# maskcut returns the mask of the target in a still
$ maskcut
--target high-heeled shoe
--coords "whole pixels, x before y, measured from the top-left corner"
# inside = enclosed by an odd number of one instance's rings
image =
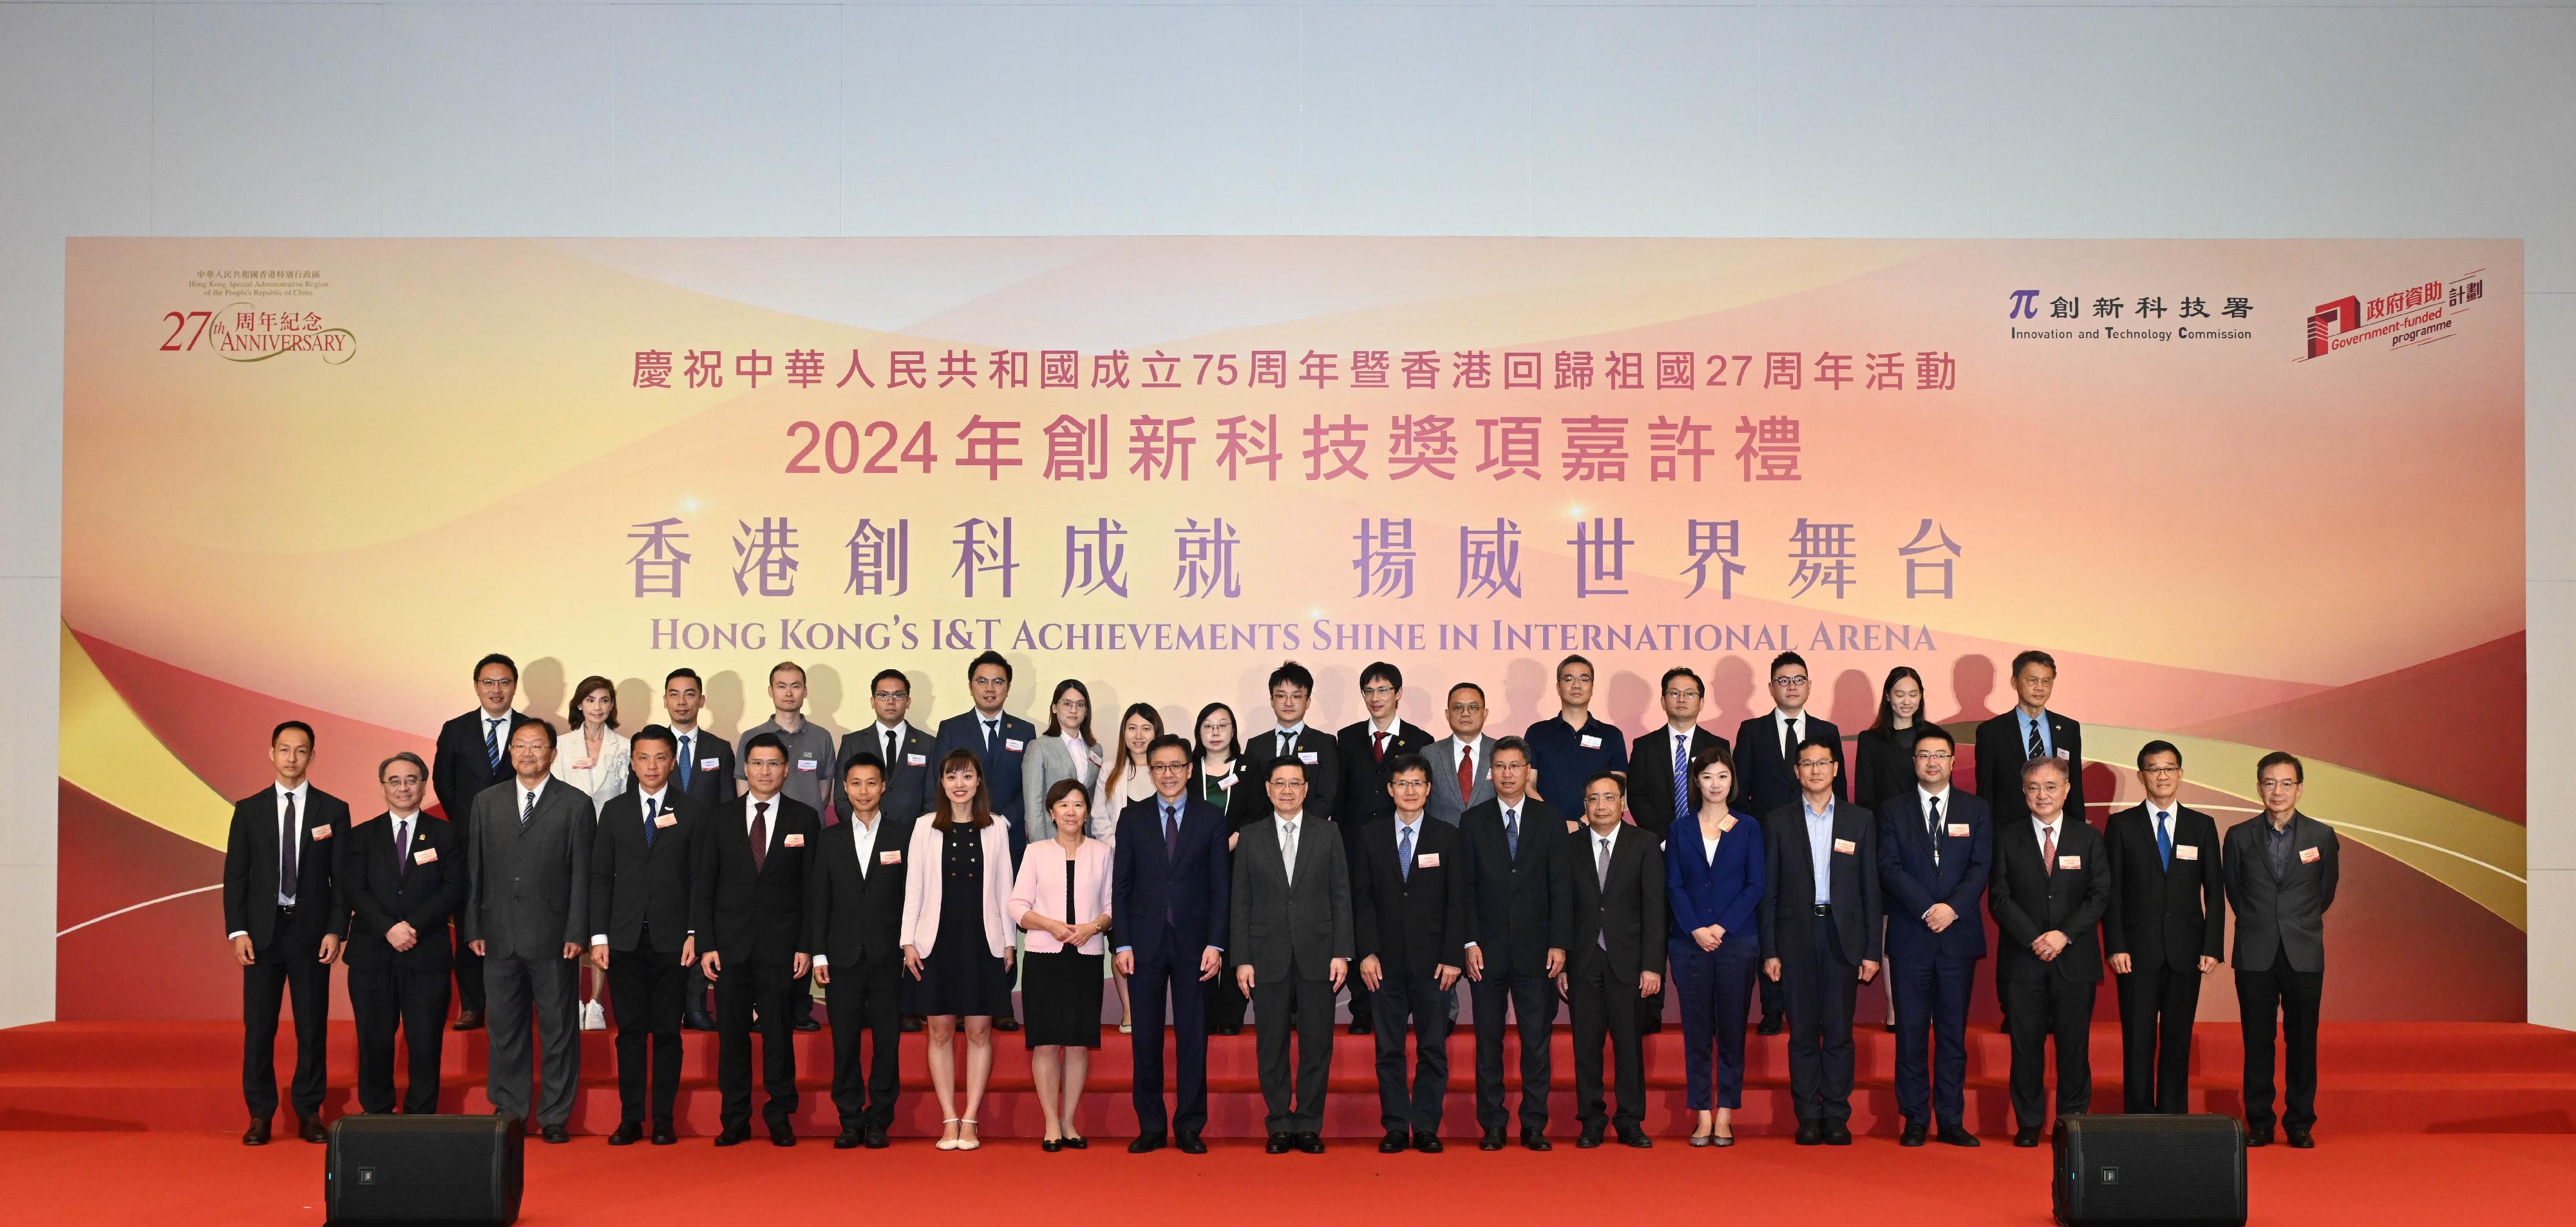
[[[970,1151],[980,1148],[980,1138],[961,1137],[953,1148],[963,1151]],[[976,1125],[977,1121],[972,1118],[960,1118],[960,1123],[969,1126]]]
[[[958,1149],[960,1144],[957,1140],[944,1137],[935,1144],[936,1149],[945,1151]],[[943,1118],[943,1126],[950,1124],[958,1123],[959,1118]]]
[[[1075,1150],[1087,1150],[1088,1143],[1086,1137],[1079,1135],[1072,1135],[1068,1134],[1061,1139],[1064,1147]]]
[[[1047,1138],[1041,1141],[1042,1152],[1051,1153],[1059,1153],[1063,1148],[1063,1143],[1061,1139]]]

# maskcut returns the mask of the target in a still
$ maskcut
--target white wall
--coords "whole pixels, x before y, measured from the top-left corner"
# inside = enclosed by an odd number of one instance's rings
[[[50,715],[56,708],[64,235],[711,235],[1215,233],[2109,237],[2519,237],[2528,241],[2531,739],[2558,748],[2576,738],[2576,656],[2576,56],[2576,12],[2565,3],[2360,7],[2146,2],[2096,6],[1496,5],[241,4],[0,3],[0,525],[0,669],[39,736],[14,738],[18,769],[0,773],[0,1025],[52,1017],[56,829]],[[2533,754],[2531,1017],[2576,1026],[2576,820]]]

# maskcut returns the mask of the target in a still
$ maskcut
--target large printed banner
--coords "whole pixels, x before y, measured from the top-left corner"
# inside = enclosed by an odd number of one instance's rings
[[[376,813],[375,765],[472,705],[471,664],[496,649],[523,662],[522,708],[563,724],[576,679],[614,678],[626,730],[656,718],[662,675],[684,664],[707,676],[719,732],[762,722],[773,662],[807,667],[813,718],[837,732],[868,721],[867,678],[888,665],[910,674],[918,725],[964,709],[967,659],[989,647],[1017,665],[1011,709],[1039,719],[1057,679],[1085,679],[1101,726],[1138,701],[1180,729],[1211,699],[1264,728],[1263,677],[1284,657],[1315,669],[1318,724],[1360,719],[1356,673],[1375,658],[1405,670],[1404,715],[1438,734],[1447,684],[1480,682],[1504,732],[1554,714],[1553,662],[1578,651],[1599,666],[1598,713],[1633,735],[1658,726],[1657,675],[1680,664],[1707,677],[1711,728],[1761,713],[1768,658],[1797,649],[1817,679],[1816,708],[1850,733],[1871,724],[1886,671],[1909,664],[1929,679],[1931,715],[1962,733],[2012,703],[2005,662],[2036,645],[2060,662],[2053,707],[2086,723],[2093,822],[2136,800],[2135,748],[2163,736],[2186,748],[2190,801],[2231,823],[2252,815],[2253,761],[2275,747],[2306,756],[2309,809],[2346,836],[2326,1009],[2338,1019],[2521,1019],[2524,949],[2523,256],[2518,242],[1964,242],[1253,238],[942,240],[72,240],[66,290],[60,1015],[229,1017],[238,1007],[215,891],[230,799],[263,787],[267,729],[290,716],[318,727],[317,783]],[[2234,1017],[2223,975],[2203,995],[2208,1018]]]

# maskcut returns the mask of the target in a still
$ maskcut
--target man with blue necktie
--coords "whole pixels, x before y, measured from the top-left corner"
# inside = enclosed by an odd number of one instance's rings
[[[1465,810],[1460,820],[1470,903],[1463,953],[1472,1002],[1476,1044],[1476,1112],[1482,1135],[1479,1150],[1498,1151],[1505,1145],[1507,1115],[1504,1050],[1507,1011],[1520,1036],[1520,1141],[1526,1150],[1552,1150],[1546,1135],[1552,1079],[1551,1032],[1558,1009],[1557,977],[1565,970],[1567,936],[1555,928],[1570,886],[1568,845],[1559,835],[1566,819],[1558,810],[1527,792],[1531,773],[1527,743],[1516,736],[1494,742],[1489,759],[1494,796]]]
[[[2141,749],[2136,763],[2146,800],[2110,816],[2103,853],[2111,882],[2111,903],[2103,918],[2103,941],[2117,982],[2124,1060],[2124,1112],[2187,1114],[2190,1048],[2202,979],[2220,965],[2225,893],[2221,847],[2214,818],[2177,802],[2182,779],[2182,752],[2169,742],[2156,739]]]
[[[438,735],[430,777],[435,797],[459,842],[455,855],[462,866],[470,855],[473,826],[471,811],[474,797],[512,774],[507,751],[511,734],[532,719],[512,709],[518,683],[518,670],[510,656],[492,652],[478,661],[473,674],[479,708],[445,722]],[[463,938],[460,912],[453,962],[458,1010],[452,1029],[466,1031],[483,1027],[486,1005],[483,958]]]
[[[1132,1097],[1140,1128],[1129,1153],[1147,1153],[1163,1146],[1168,1133],[1184,1153],[1205,1154],[1208,983],[1223,972],[1231,872],[1226,814],[1207,801],[1188,795],[1192,758],[1190,742],[1168,733],[1150,743],[1145,757],[1156,795],[1127,806],[1119,817],[1114,847],[1111,908],[1116,969],[1128,977],[1134,1013]],[[1176,1049],[1178,1110],[1167,1113],[1163,1092],[1164,1021],[1167,997]]]
[[[730,804],[745,787],[736,777],[734,748],[725,737],[701,728],[698,721],[705,702],[703,680],[690,668],[679,668],[667,675],[663,701],[675,743],[673,772],[669,778],[681,794],[692,799],[700,810],[711,813]],[[687,1030],[714,1031],[717,1025],[710,1008],[711,985],[694,961],[683,972],[683,1025]]]
[[[1967,1012],[1976,965],[1987,954],[1980,908],[1992,861],[1992,833],[1988,808],[1981,799],[1950,787],[1956,742],[1938,725],[1923,725],[1911,755],[1917,781],[1910,793],[1879,802],[1879,874],[1886,907],[1886,941],[1898,1040],[1895,1071],[1904,1147],[1924,1145],[1928,1120],[1937,1118],[1941,1142],[1969,1148],[1980,1144],[1964,1125]],[[1928,1070],[1924,1059],[1927,1041],[1935,1047]]]
[[[1455,985],[1462,971],[1469,899],[1461,833],[1455,826],[1426,820],[1431,770],[1423,756],[1409,752],[1388,759],[1383,789],[1395,806],[1389,815],[1371,821],[1356,842],[1360,858],[1352,867],[1352,905],[1362,987],[1374,997],[1372,1014],[1383,1136],[1380,1153],[1397,1153],[1409,1147],[1430,1154],[1444,1149],[1438,1136],[1449,1082],[1446,1046],[1451,1027]],[[1408,1084],[1405,1069],[1405,1040],[1408,1017],[1415,1035],[1416,1069]]]

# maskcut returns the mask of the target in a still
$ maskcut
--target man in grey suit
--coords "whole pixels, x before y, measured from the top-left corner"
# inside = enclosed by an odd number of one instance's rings
[[[496,1114],[529,1119],[532,1075],[529,1021],[533,1009],[544,1047],[543,1098],[534,1115],[546,1143],[564,1143],[576,1093],[579,1061],[577,1006],[578,958],[587,950],[589,859],[597,819],[589,795],[549,774],[557,736],[549,722],[525,722],[510,733],[509,754],[514,775],[475,795],[471,808],[473,833],[468,842],[471,892],[463,917],[464,936],[485,964],[489,1048],[487,1094]]]
[[[1237,984],[1255,1007],[1259,1080],[1267,1106],[1267,1153],[1322,1153],[1321,1124],[1332,1050],[1335,997],[1346,978],[1355,941],[1348,867],[1340,835],[1331,822],[1307,813],[1307,766],[1294,756],[1267,763],[1266,790],[1272,815],[1243,827],[1233,858],[1228,952],[1234,959]],[[1288,1058],[1292,1024],[1298,1052],[1293,1072]]]
[[[2240,823],[2226,833],[2222,857],[2225,891],[2235,919],[2232,961],[2239,1003],[2244,1052],[2243,1097],[2251,1145],[2270,1145],[2274,1135],[2275,1018],[2287,1057],[2286,1108],[2278,1120],[2292,1148],[2312,1148],[2317,1079],[2316,1048],[2323,975],[2323,917],[2335,899],[2339,875],[2339,841],[2333,828],[2297,811],[2304,780],[2303,764],[2291,754],[2275,751],[2258,762],[2258,794],[2265,811],[2259,819]]]
[[[1460,682],[1449,688],[1444,713],[1452,734],[1435,741],[1425,755],[1432,767],[1430,797],[1426,808],[1433,818],[1456,827],[1466,810],[1494,798],[1495,794],[1489,771],[1494,739],[1481,734],[1488,714],[1484,692],[1474,682]]]

